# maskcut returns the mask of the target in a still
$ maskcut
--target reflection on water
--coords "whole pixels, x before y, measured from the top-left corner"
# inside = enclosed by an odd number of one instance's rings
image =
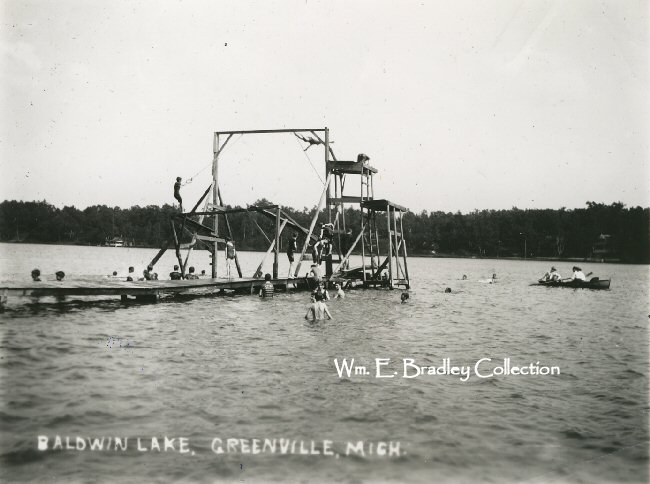
[[[92,301],[73,297],[63,303],[52,300],[41,304],[13,301],[0,319],[0,397],[1,452],[3,481],[43,479],[58,481],[235,481],[414,481],[647,482],[648,271],[646,266],[596,265],[585,268],[599,276],[613,278],[611,291],[598,291],[528,286],[547,269],[547,264],[528,261],[448,259],[410,259],[409,268],[414,282],[409,303],[400,305],[399,291],[351,290],[345,299],[327,303],[335,319],[318,324],[303,320],[309,298],[303,293],[281,293],[270,302],[249,296],[226,296],[163,301],[157,304],[123,304],[111,298]],[[471,365],[483,357],[561,366],[560,377],[499,377],[461,382],[457,376],[425,376],[415,379],[338,378],[333,360],[353,357],[373,368],[375,358],[391,358],[396,369],[401,358],[410,357],[423,364],[440,366],[444,357],[459,365]],[[110,273],[115,268],[147,262],[155,251],[139,249],[15,245],[1,244],[0,251],[4,279],[27,275],[36,263],[45,275],[63,268],[68,276]],[[349,441],[400,441],[405,454],[399,458],[216,454],[210,448],[213,438],[330,440],[339,446]],[[95,437],[188,437],[195,454],[141,452],[37,451],[37,435]],[[242,253],[242,266],[253,272],[262,255]],[[159,267],[173,265],[173,256],[166,254]],[[495,272],[497,284],[478,283]],[[202,253],[196,265],[205,267]]]

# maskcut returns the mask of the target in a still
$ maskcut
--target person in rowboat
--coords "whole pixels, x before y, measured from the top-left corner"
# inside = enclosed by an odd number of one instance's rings
[[[552,266],[549,272],[545,273],[545,274],[540,280],[540,282],[551,282],[560,281],[562,280],[561,276],[557,270],[555,266]]]
[[[580,267],[575,266],[572,268],[573,272],[571,279],[571,281],[577,280],[582,281],[586,281],[586,277],[584,273],[582,271]]]

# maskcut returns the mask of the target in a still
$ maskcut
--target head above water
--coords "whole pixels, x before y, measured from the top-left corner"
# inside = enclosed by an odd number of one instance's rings
[[[31,272],[31,277],[34,279],[38,278],[40,275],[40,270],[38,269],[33,269]]]
[[[408,300],[410,296],[409,297],[409,293],[405,292],[401,294],[401,300],[404,301]]]
[[[446,293],[450,293],[452,292],[451,288],[447,287],[444,292]]]
[[[118,274],[118,272],[117,271],[113,271],[112,275],[115,276],[119,275]]]
[[[133,266],[129,266],[128,271],[129,272],[134,272],[134,268]]]
[[[62,271],[58,271],[55,273],[56,279],[57,281],[61,281],[65,277],[65,273]]]
[[[179,266],[178,265],[174,265],[174,271],[178,271],[179,270]]]

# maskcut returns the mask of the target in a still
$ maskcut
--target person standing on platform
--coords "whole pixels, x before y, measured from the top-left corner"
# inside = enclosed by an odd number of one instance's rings
[[[287,256],[290,264],[288,274],[288,278],[293,278],[292,272],[294,260],[294,255],[297,250],[297,233],[294,233],[288,243],[287,250]]]
[[[181,177],[177,177],[176,179],[176,183],[174,185],[174,197],[179,203],[181,213],[182,211],[183,213],[182,202],[182,198],[180,194],[181,183],[182,179]]]
[[[226,242],[225,251],[227,267],[227,275],[228,279],[231,279],[231,263],[236,257],[236,253],[234,243],[230,237],[226,236],[225,239]]]

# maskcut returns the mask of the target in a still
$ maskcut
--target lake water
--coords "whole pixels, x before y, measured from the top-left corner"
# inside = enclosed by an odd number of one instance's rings
[[[613,281],[609,292],[528,286],[548,269],[549,263],[530,261],[410,258],[409,269],[413,285],[408,304],[400,304],[400,290],[353,290],[342,300],[329,301],[332,321],[311,323],[304,320],[309,298],[306,293],[280,293],[272,301],[246,296],[166,300],[156,304],[122,304],[114,298],[87,300],[69,297],[66,302],[11,299],[0,319],[0,404],[2,481],[97,482],[585,482],[648,482],[648,266],[581,264],[584,271]],[[157,251],[146,249],[0,244],[0,267],[3,280],[28,280],[31,269],[38,266],[46,278],[63,269],[67,279],[95,277],[136,264],[141,270]],[[515,375],[480,378],[473,374],[466,382],[453,375],[427,375],[409,379],[401,377],[402,358],[414,358],[419,364],[441,366],[445,357],[454,365],[471,367],[482,358],[494,359],[484,370],[509,357],[513,365],[536,364],[560,367],[561,375]],[[74,450],[52,449],[56,435],[71,438],[120,437],[128,440],[128,450]],[[320,456],[277,451],[245,452],[255,439],[281,439],[314,442]],[[347,444],[362,441],[368,455],[370,442],[399,442],[399,456],[346,455]],[[367,366],[372,374],[339,378],[333,360],[348,357]],[[211,450],[214,438],[249,439],[220,455]],[[374,378],[375,358],[391,358],[386,374],[398,371],[396,378]],[[151,438],[176,437],[174,450],[151,450]],[[252,273],[263,254],[240,253],[246,275]],[[156,267],[160,274],[170,272],[175,260],[170,250]],[[207,251],[195,253],[192,264],[209,272]],[[48,451],[38,451],[38,435],[48,436]],[[496,285],[477,282],[495,272],[499,275]],[[563,275],[569,275],[572,263],[555,263]],[[187,438],[189,453],[179,452],[179,437]],[[329,444],[338,457],[321,453]],[[281,274],[288,266],[282,256]]]

